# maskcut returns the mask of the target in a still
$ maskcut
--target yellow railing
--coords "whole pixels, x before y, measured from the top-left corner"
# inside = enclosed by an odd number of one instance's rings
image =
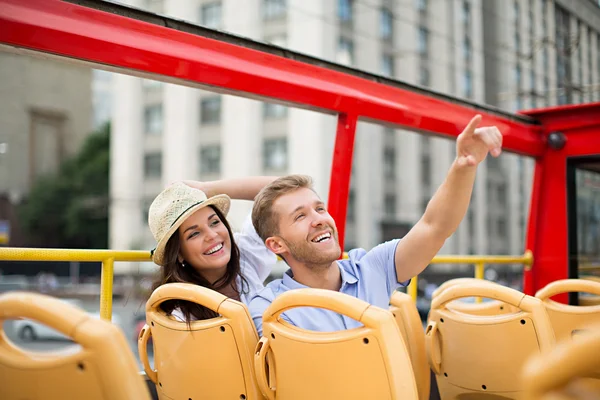
[[[151,253],[148,251],[124,251],[102,250],[82,250],[60,249],[26,248],[0,248],[0,260],[5,261],[57,261],[90,262],[102,262],[101,279],[100,302],[100,314],[102,319],[111,320],[112,316],[112,298],[113,284],[114,262],[118,262],[151,261]]]
[[[7,261],[63,261],[102,262],[100,301],[100,314],[103,319],[111,320],[112,314],[112,293],[114,262],[140,262],[151,261],[151,253],[147,251],[83,250],[27,248],[0,248],[0,260]],[[430,264],[475,264],[475,277],[483,280],[485,264],[523,264],[528,270],[533,262],[533,254],[528,250],[523,256],[436,256]],[[413,277],[407,291],[416,302],[417,292],[418,277]]]
[[[469,256],[451,255],[437,256],[433,258],[430,264],[475,264],[475,278],[484,280],[485,264],[520,264],[524,265],[525,270],[529,270],[533,263],[533,254],[528,249],[523,256],[479,256],[475,255]],[[418,275],[412,279],[407,291],[415,302],[417,298]],[[481,303],[481,298],[477,298],[476,301]]]

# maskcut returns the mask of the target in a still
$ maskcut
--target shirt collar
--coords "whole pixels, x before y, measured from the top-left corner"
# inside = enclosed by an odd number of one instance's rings
[[[285,286],[290,289],[294,289],[307,288],[307,286],[300,283],[296,281],[293,277],[293,273],[290,267],[283,275],[282,281]],[[358,280],[356,277],[347,271],[338,263],[336,264],[340,270],[342,283],[342,288],[346,284],[355,284]]]

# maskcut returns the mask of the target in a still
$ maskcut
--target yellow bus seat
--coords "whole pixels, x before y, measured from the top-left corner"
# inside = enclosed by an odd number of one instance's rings
[[[600,282],[595,282],[590,280],[576,279],[566,279],[552,282],[537,292],[535,297],[543,301],[553,326],[557,342],[571,337],[573,333],[582,329],[587,325],[595,323],[600,323],[600,305],[588,306],[575,306],[564,304],[551,300],[551,297],[559,294],[571,292],[581,292],[590,293],[594,295],[600,295]]]
[[[35,293],[17,292],[8,292],[0,296],[0,389],[0,399],[5,400],[57,400],[62,399],[110,400],[150,399],[150,395],[142,377],[138,373],[137,364],[124,335],[118,327],[107,321],[98,319],[73,305],[49,296]],[[25,350],[18,347],[9,340],[4,330],[6,320],[27,318],[41,323],[67,336],[80,346],[51,352],[37,352]]]
[[[475,315],[491,315],[510,314],[519,312],[519,309],[500,301],[496,300],[487,301],[479,303],[470,303],[459,300],[455,300],[447,305],[447,308],[464,313]],[[466,283],[473,281],[481,281],[480,279],[472,278],[455,278],[447,281],[440,285],[432,294],[432,299],[439,295],[444,290],[455,285]],[[496,284],[496,283],[489,281],[485,281],[491,283]]]
[[[589,306],[600,305],[600,296],[592,295],[587,295],[585,296],[580,296],[579,299],[579,305],[582,306]],[[600,283],[600,277],[596,276],[581,276],[580,279],[588,280]]]
[[[415,304],[410,295],[397,291],[391,296],[390,303],[390,310],[394,317],[408,350],[417,385],[419,400],[429,400],[431,371],[427,359],[425,347],[425,336],[422,322]]]
[[[259,386],[268,399],[302,400],[357,399],[401,399],[418,400],[417,388],[407,348],[391,313],[354,297],[330,290],[305,288],[288,291],[277,297],[263,313],[263,334],[255,353],[255,367]],[[360,322],[362,327],[342,331],[328,332],[315,332],[296,327],[279,318],[281,313],[296,307],[316,307],[342,314]]]
[[[138,340],[138,351],[147,376],[155,384],[159,399],[262,399],[254,374],[253,353],[258,340],[258,335],[246,306],[215,291],[194,284],[178,283],[170,283],[158,287],[152,294],[146,304],[146,325],[140,333]],[[160,306],[164,301],[181,299],[202,305],[218,313],[219,317],[187,323],[176,320],[161,310]],[[155,371],[150,365],[147,352],[147,342],[152,337]]]
[[[448,287],[432,300],[430,318],[426,331],[426,349],[430,366],[435,374],[440,394],[444,400],[485,398],[502,399],[515,399],[522,395],[521,370],[527,359],[532,355],[549,351],[555,343],[554,333],[544,306],[540,300],[504,286],[480,280],[473,280]],[[518,313],[487,316],[465,314],[446,307],[456,299],[473,296],[498,300],[519,309]]]
[[[525,389],[524,400],[575,400],[600,399],[600,324],[591,325],[589,330],[570,341],[561,341],[551,353],[531,358],[523,370]]]

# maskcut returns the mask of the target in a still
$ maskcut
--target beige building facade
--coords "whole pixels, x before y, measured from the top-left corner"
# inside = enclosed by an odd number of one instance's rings
[[[334,0],[246,0],[242,11],[237,0],[128,0],[131,5],[280,46],[311,55],[513,112],[523,109],[600,100],[600,8],[596,1],[506,0]],[[327,197],[336,121],[333,116],[115,74],[112,79],[111,238],[112,249],[150,248],[154,245],[145,218],[151,200],[166,184],[179,179],[213,179],[263,174],[305,173],[314,177],[318,192]],[[359,122],[356,141],[346,240],[347,247],[369,247],[403,233],[419,219],[436,188],[441,184],[455,156],[455,143],[447,140]],[[533,160],[505,153],[498,159],[489,159],[480,167],[469,213],[455,235],[450,238],[441,253],[469,254],[521,254],[524,250],[524,234],[531,189]],[[250,203],[236,203],[230,219],[237,227],[250,209]],[[120,272],[140,267],[123,265]]]

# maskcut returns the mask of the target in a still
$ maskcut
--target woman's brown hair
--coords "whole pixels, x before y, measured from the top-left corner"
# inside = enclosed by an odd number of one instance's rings
[[[249,287],[248,283],[241,273],[240,266],[240,252],[235,242],[231,228],[224,216],[216,207],[210,206],[215,212],[228,231],[231,242],[231,255],[224,276],[212,284],[199,273],[192,266],[188,264],[184,266],[178,260],[180,249],[180,241],[178,232],[174,233],[166,244],[164,257],[165,263],[159,270],[159,277],[153,285],[152,290],[154,290],[160,286],[169,283],[190,283],[195,284],[220,292],[224,289],[231,287],[236,294],[244,293],[244,287]],[[165,313],[171,314],[176,308],[180,309],[188,326],[194,316],[198,320],[214,318],[218,316],[217,313],[203,306],[184,300],[170,300],[162,303],[161,308]],[[241,291],[238,287],[236,279],[239,274],[242,285]]]

